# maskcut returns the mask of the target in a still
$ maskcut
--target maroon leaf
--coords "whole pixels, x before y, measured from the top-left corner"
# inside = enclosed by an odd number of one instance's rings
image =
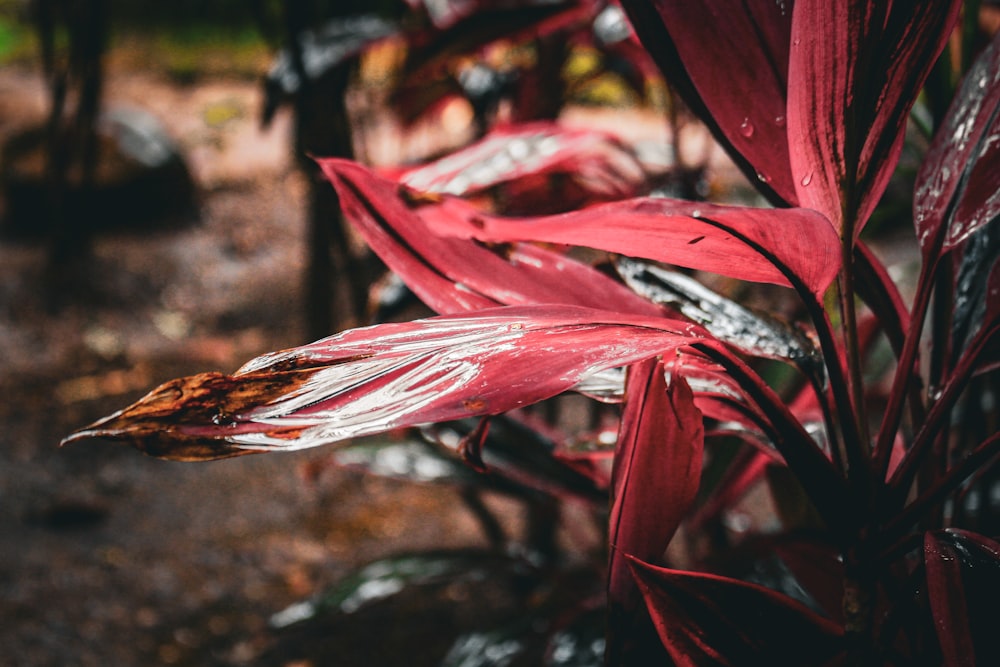
[[[535,122],[495,129],[480,141],[431,163],[403,171],[398,180],[415,190],[460,196],[469,196],[509,182],[558,174],[570,176],[594,198],[602,199],[622,198],[635,195],[638,187],[645,181],[645,170],[633,152],[613,136],[604,132],[581,129],[566,129],[553,122]]]
[[[897,356],[901,353],[906,332],[910,323],[910,315],[897,286],[884,265],[865,243],[859,240],[855,245],[854,264],[858,294],[872,310]]]
[[[975,62],[965,78],[925,158],[917,178],[914,201],[914,217],[919,241],[926,261],[931,253],[948,252],[981,227],[1000,214],[1000,36],[996,36]]]
[[[796,0],[793,14],[791,51],[788,75],[788,138],[792,170],[799,204],[824,213],[844,237],[856,238],[881,196],[898,161],[908,113],[930,69],[945,44],[962,3],[958,0],[930,0],[926,2],[887,3],[874,0]]]
[[[667,79],[712,131],[750,180],[776,202],[796,203],[796,192],[789,165],[786,131],[786,101],[788,58],[792,8],[792,0],[751,0],[739,3],[716,0],[693,2],[686,0],[621,0],[636,32]]]
[[[805,489],[816,508],[832,530],[839,533],[849,529],[860,511],[856,499],[849,493],[843,478],[834,467],[830,458],[831,454],[826,443],[817,443],[783,401],[747,364],[724,348],[696,342],[691,346],[721,365],[755,405],[755,409],[765,416],[771,428],[768,434],[777,449],[796,476],[809,481]]]
[[[822,294],[839,272],[839,246],[835,231],[822,215],[807,209],[764,209],[726,206],[658,198],[640,198],[600,205],[559,215],[520,219],[505,218],[480,213],[461,200],[445,198],[439,204],[423,208],[419,214],[437,233],[491,242],[536,241],[584,246],[716,273],[745,280],[803,287],[813,294]]]
[[[825,665],[841,648],[842,631],[839,625],[813,612],[799,602],[764,587],[715,575],[660,568],[630,557],[630,565],[662,642],[676,664],[681,666],[808,665]]]
[[[610,308],[652,316],[663,312],[616,281],[588,266],[558,253],[523,244],[493,250],[468,239],[438,237],[417,214],[420,210],[399,186],[378,176],[358,163],[337,159],[320,159],[319,164],[336,188],[347,218],[361,234],[372,249],[428,306],[440,313],[464,312],[498,305],[565,304],[601,308]]]
[[[1000,544],[981,535],[956,529],[926,532],[924,542],[924,556],[932,617],[946,665],[953,666],[980,664],[997,664],[1000,654],[996,644],[993,608],[1000,589]]]
[[[95,438],[123,440],[156,457],[192,460],[218,458],[252,452],[297,450],[412,425],[502,413],[564,392],[588,375],[606,368],[630,364],[696,340],[702,334],[696,326],[677,321],[565,306],[493,308],[467,316],[444,316],[399,324],[394,323],[347,331],[309,345],[256,358],[231,376],[210,372],[168,382],[127,408],[69,437],[66,442]]]
[[[612,472],[612,501],[609,522],[609,595],[610,603],[631,611],[634,604],[634,586],[622,554],[629,554],[647,561],[659,560],[697,493],[700,479],[704,436],[701,412],[695,407],[691,390],[682,378],[674,378],[667,386],[662,363],[654,358],[630,368],[626,388],[626,399]]]

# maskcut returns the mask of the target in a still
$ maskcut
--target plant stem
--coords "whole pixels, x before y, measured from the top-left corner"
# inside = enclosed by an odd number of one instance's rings
[[[862,534],[858,539],[856,545],[845,553],[845,570],[843,604],[846,650],[846,665],[867,667],[876,665],[873,636],[874,620],[873,608],[875,598],[876,578],[873,566],[874,560],[866,547],[866,541]]]
[[[856,422],[858,441],[853,443],[845,439],[849,466],[849,476],[860,481],[868,479],[870,470],[869,461],[871,452],[864,400],[864,387],[862,381],[860,355],[856,313],[853,262],[854,258],[853,242],[846,236],[842,243],[842,268],[839,278],[839,300],[848,372],[848,383],[853,409],[853,417]]]
[[[912,378],[925,316],[929,305],[933,281],[928,278],[936,270],[936,263],[925,263],[921,268],[921,273],[917,283],[917,292],[914,298],[909,327],[906,336],[903,349],[899,356],[896,370],[889,396],[889,403],[886,408],[876,441],[876,475],[878,479],[884,479],[888,468],[893,439],[900,422],[907,387]],[[914,423],[914,428],[920,427]]]

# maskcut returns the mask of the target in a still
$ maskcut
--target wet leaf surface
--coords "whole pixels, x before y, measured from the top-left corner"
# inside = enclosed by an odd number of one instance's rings
[[[793,1],[756,0],[736,4],[724,1],[688,2],[681,0],[624,0],[622,4],[643,44],[650,52],[664,76],[678,91],[695,114],[706,123],[749,180],[776,203],[796,203],[796,192],[789,165],[786,110],[787,76]]]
[[[644,167],[630,149],[611,135],[603,132],[579,129],[566,129],[555,123],[538,122],[497,128],[479,141],[431,163],[404,171],[399,177],[400,182],[418,191],[464,196],[474,195],[502,184],[528,178],[548,178],[558,175],[574,178],[597,199],[622,198],[635,195],[646,178]],[[535,204],[543,206],[549,198],[542,196]]]
[[[799,332],[767,315],[755,312],[706,288],[695,280],[677,272],[669,271],[654,265],[621,257],[616,263],[616,268],[625,281],[633,290],[654,302],[672,308],[706,328],[716,338],[732,345],[749,355],[793,362],[809,375],[822,373],[822,361],[818,351],[809,339]]]
[[[184,460],[210,459],[262,451],[289,451],[418,424],[497,414],[545,399],[569,389],[592,372],[623,365],[684,345],[702,336],[696,326],[661,318],[646,318],[590,309],[551,306],[484,310],[469,316],[446,316],[348,331],[303,347],[257,357],[233,375],[203,374],[167,382],[133,405],[69,437],[66,442],[97,438],[123,440],[154,456]]]
[[[955,0],[937,0],[918,4],[889,4],[867,0],[831,3],[826,0],[798,0],[794,3],[788,77],[788,135],[792,172],[799,204],[825,214],[841,234],[856,238],[882,195],[899,158],[908,113],[930,69],[945,45],[949,31],[942,26],[953,26],[962,3]]]
[[[359,164],[343,160],[325,159],[319,163],[338,191],[346,216],[380,257],[430,307],[440,313],[461,312],[498,305],[549,304],[570,304],[601,308],[612,308],[650,315],[658,314],[659,309],[610,278],[589,266],[560,253],[525,244],[490,248],[468,239],[439,236],[421,214],[431,205],[423,198],[411,196],[397,184],[381,177]],[[455,202],[473,217],[477,209],[464,202]]]
[[[831,283],[839,270],[839,252],[836,234],[826,218],[810,209],[767,209],[720,205],[662,198],[639,198],[595,206],[559,215],[517,219],[484,214],[459,200],[447,198],[421,210],[421,216],[437,234],[462,238],[472,238],[487,242],[535,241],[588,247],[715,273],[744,280],[789,286],[800,285],[814,294],[822,294]]]
[[[946,253],[1000,214],[1000,110],[1000,37],[996,37],[977,59],[968,73],[929,149],[917,177],[914,199],[914,220],[918,239],[926,261],[937,260],[931,253]]]
[[[952,529],[924,533],[924,561],[926,566],[927,584],[935,630],[947,665],[990,664],[1000,660],[1000,654],[995,641],[993,624],[987,620],[1000,590],[1000,544],[981,535],[963,530]]]
[[[990,297],[990,282],[982,277],[991,275],[1000,257],[1000,218],[996,218],[989,224],[971,234],[965,243],[955,278],[954,308],[951,331],[952,339],[951,355],[954,363],[981,328],[986,317],[988,301]]]

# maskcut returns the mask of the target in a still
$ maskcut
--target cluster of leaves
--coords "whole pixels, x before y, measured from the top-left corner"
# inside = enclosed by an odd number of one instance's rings
[[[906,299],[862,236],[900,160],[911,110],[962,12],[958,0],[888,3],[871,0],[719,1],[622,0],[647,52],[774,208],[753,208],[652,197],[617,199],[643,187],[619,146],[545,125],[503,129],[462,153],[388,178],[352,161],[320,158],[348,219],[381,258],[438,317],[346,331],[308,345],[259,357],[231,375],[211,373],[175,380],[69,439],[120,438],[157,457],[193,460],[306,448],[421,425],[427,441],[510,485],[580,498],[600,509],[608,499],[606,663],[724,664],[994,664],[1000,655],[984,610],[1000,584],[1000,544],[992,540],[988,500],[1000,439],[993,428],[1000,306],[1000,36],[984,49],[965,76],[923,159],[915,184],[913,222],[922,262],[912,299]],[[744,549],[782,576],[754,577],[718,560],[696,558],[684,569],[665,567],[670,541],[716,524],[750,487],[772,476],[791,481],[816,519],[744,542]],[[584,180],[578,209],[517,218],[486,210],[472,195],[531,174],[575,166],[601,177]],[[526,407],[570,391],[622,405],[613,446],[574,447],[552,424],[543,425]],[[747,309],[667,266],[781,286],[798,298],[800,318],[790,325]],[[583,246],[612,254],[611,272],[556,249]],[[796,379],[780,386],[765,381],[759,359],[776,361]],[[888,377],[872,371],[878,341],[887,341],[893,360]],[[555,659],[564,633],[551,630],[547,664],[576,664]],[[592,627],[592,605],[573,601]]]

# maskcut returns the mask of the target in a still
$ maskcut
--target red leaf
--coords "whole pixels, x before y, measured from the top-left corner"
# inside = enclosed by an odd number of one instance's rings
[[[910,316],[909,311],[897,286],[890,276],[886,267],[864,242],[859,240],[855,246],[854,258],[857,292],[877,317],[880,326],[886,335],[896,355],[900,355],[904,342],[905,334],[910,324]]]
[[[914,200],[914,217],[918,238],[926,261],[933,252],[948,252],[986,223],[1000,215],[1000,35],[997,35],[972,66],[925,158],[917,178]]]
[[[664,312],[616,281],[588,266],[558,253],[524,244],[493,250],[467,239],[438,237],[418,215],[420,208],[402,196],[399,186],[378,176],[358,163],[339,159],[320,159],[319,164],[337,189],[346,217],[361,234],[372,249],[427,305],[440,313],[457,313],[500,305],[563,304],[608,308],[652,316]]]
[[[419,191],[465,196],[479,193],[502,184],[534,177],[560,174],[572,177],[597,201],[633,196],[646,178],[645,169],[631,150],[610,134],[592,130],[564,128],[554,122],[534,122],[495,129],[479,141],[433,162],[403,171],[397,180]]]
[[[630,368],[626,386],[626,398],[612,472],[612,501],[609,522],[609,596],[611,604],[630,610],[634,607],[634,586],[622,555],[627,554],[648,561],[659,560],[697,493],[700,479],[704,436],[701,413],[695,406],[691,390],[683,379],[675,377],[667,387],[662,362],[651,358]]]
[[[500,413],[565,392],[586,376],[606,368],[631,364],[696,340],[701,334],[697,326],[662,318],[652,318],[567,306],[493,308],[467,316],[448,316],[350,330],[305,346],[256,358],[231,376],[211,372],[168,382],[129,407],[69,437],[67,441],[101,437],[127,441],[151,455],[177,459],[210,459],[257,451],[295,450],[413,425]]]
[[[792,170],[799,203],[825,214],[843,236],[857,237],[881,196],[898,161],[908,113],[930,69],[945,44],[962,3],[958,0],[931,0],[919,3],[888,3],[875,0],[795,0],[788,77],[788,136]]]
[[[840,649],[842,630],[837,624],[816,614],[800,603],[767,588],[715,575],[674,570],[654,566],[632,558],[630,564],[662,642],[678,666],[823,665]]]
[[[799,283],[814,294],[822,294],[839,272],[839,241],[828,221],[817,212],[806,209],[764,209],[727,206],[657,198],[640,198],[600,205],[564,214],[534,218],[514,219],[482,214],[461,200],[445,198],[441,203],[421,210],[420,216],[438,233],[491,242],[534,241],[584,246],[716,273],[745,280],[791,286]]]
[[[701,117],[751,181],[764,191],[773,191],[779,200],[792,204],[796,203],[796,192],[789,165],[787,136],[785,125],[788,57],[792,1],[753,0],[737,3],[720,0],[704,0],[697,2],[686,0],[621,0],[637,33],[667,79],[681,94],[690,107]]]
[[[996,664],[1000,651],[996,648],[993,606],[1000,588],[1000,543],[971,532],[953,529],[925,533],[924,550],[928,590],[934,623],[946,665]]]

